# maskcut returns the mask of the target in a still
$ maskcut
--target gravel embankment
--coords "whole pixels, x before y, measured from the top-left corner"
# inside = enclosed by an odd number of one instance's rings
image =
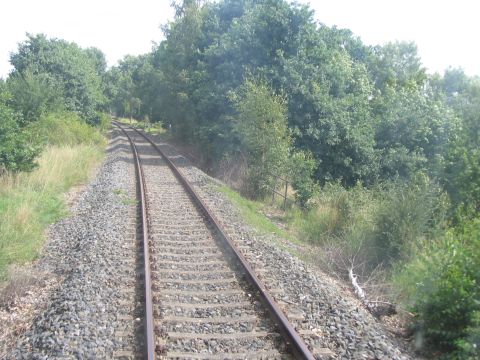
[[[288,252],[279,248],[278,243],[288,246],[288,241],[260,234],[244,222],[235,206],[221,193],[216,190],[219,182],[190,164],[187,159],[178,157],[178,153],[174,148],[159,140],[163,150],[176,161],[184,173],[227,229],[229,233],[242,250],[275,297],[306,342],[314,347],[321,358],[330,359],[410,359],[414,357],[403,349],[407,348],[406,344],[384,329],[381,323],[371,315],[353,295],[341,289],[338,283],[319,270],[295,257]]]
[[[50,238],[45,247],[44,254],[35,267],[39,270],[55,274],[64,281],[53,294],[45,310],[36,317],[29,330],[18,339],[16,347],[7,357],[16,359],[87,358],[111,358],[116,355],[124,355],[128,358],[137,350],[140,322],[136,315],[140,310],[135,268],[138,251],[135,241],[135,221],[136,207],[134,203],[135,195],[134,169],[129,145],[125,138],[120,138],[114,129],[106,159],[95,177],[76,202],[70,216],[50,227]]]

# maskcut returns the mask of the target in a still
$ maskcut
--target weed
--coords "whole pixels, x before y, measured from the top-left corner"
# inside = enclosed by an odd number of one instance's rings
[[[39,159],[39,167],[31,173],[5,174],[0,178],[0,280],[5,279],[9,265],[16,263],[21,264],[33,260],[38,254],[44,238],[44,231],[46,226],[59,219],[67,213],[62,195],[71,187],[86,181],[93,167],[98,164],[103,155],[103,151],[98,146],[86,145],[76,145],[74,146],[53,146],[46,148]]]
[[[119,201],[124,205],[128,205],[126,206],[132,205],[136,205],[138,203],[137,200],[133,199],[125,198],[123,198]]]

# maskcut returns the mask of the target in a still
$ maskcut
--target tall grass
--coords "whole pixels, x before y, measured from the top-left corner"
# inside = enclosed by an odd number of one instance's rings
[[[51,145],[103,145],[105,140],[99,130],[105,131],[108,127],[104,114],[101,118],[101,123],[99,128],[95,128],[82,121],[77,114],[70,112],[62,112],[60,113],[50,113],[42,116],[38,121],[33,123],[29,129],[33,141],[39,141]]]
[[[44,238],[44,233],[46,226],[62,217],[66,212],[63,195],[70,187],[85,182],[89,174],[102,157],[103,151],[101,147],[94,145],[65,145],[47,147],[39,159],[39,167],[31,173],[7,174],[0,177],[0,280],[5,280],[9,264],[17,263],[21,264],[32,260],[38,255]]]

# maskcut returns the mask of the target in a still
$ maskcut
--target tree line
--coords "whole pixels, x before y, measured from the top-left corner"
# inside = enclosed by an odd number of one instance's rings
[[[176,5],[176,19],[164,27],[166,39],[155,46],[151,53],[136,57],[128,56],[109,72],[110,95],[115,113],[160,121],[171,126],[173,135],[178,139],[195,143],[202,149],[208,163],[219,164],[223,160],[246,157],[254,161],[236,120],[241,117],[237,101],[247,86],[252,93],[264,88],[270,101],[281,100],[284,111],[277,117],[286,119],[288,130],[278,136],[290,144],[291,152],[299,151],[315,160],[312,178],[320,185],[336,180],[347,187],[360,183],[368,185],[395,178],[409,179],[421,171],[441,182],[449,192],[456,205],[479,210],[478,179],[478,113],[479,79],[468,77],[459,69],[448,69],[444,75],[427,75],[413,43],[391,43],[381,46],[367,46],[349,31],[316,23],[310,7],[279,0],[257,1],[233,0],[216,2],[184,1]]]
[[[81,49],[77,44],[58,39],[49,39],[43,34],[27,34],[27,40],[19,44],[18,49],[12,53],[10,60],[13,69],[6,80],[0,79],[0,174],[9,171],[28,171],[36,167],[36,160],[46,141],[45,136],[39,136],[38,122],[56,113],[58,118],[68,118],[72,121],[81,121],[91,125],[100,125],[107,120],[103,112],[108,111],[108,99],[106,95],[106,63],[104,54],[96,48]]]
[[[480,221],[478,215],[480,208],[480,78],[467,76],[461,69],[447,69],[444,74],[428,75],[413,43],[396,42],[378,46],[367,46],[349,30],[326,26],[315,21],[313,11],[307,6],[282,0],[224,0],[216,1],[184,0],[174,3],[175,19],[162,27],[166,38],[156,44],[148,54],[126,57],[108,71],[103,53],[95,48],[83,49],[74,43],[30,34],[11,56],[13,70],[5,80],[0,80],[0,173],[32,170],[48,134],[38,130],[38,124],[55,114],[62,122],[79,121],[92,125],[103,125],[106,120],[105,112],[145,121],[162,123],[175,140],[195,147],[202,156],[204,167],[215,174],[233,177],[243,193],[252,198],[263,199],[274,183],[276,175],[288,176],[292,181],[297,205],[304,222],[310,221],[319,231],[311,231],[307,237],[346,243],[347,254],[361,244],[365,259],[373,269],[382,262],[391,279],[401,278],[409,309],[418,315],[412,325],[430,353],[438,351],[450,358],[476,358],[480,344],[480,257]],[[375,217],[356,223],[360,207],[367,214],[374,208]]]

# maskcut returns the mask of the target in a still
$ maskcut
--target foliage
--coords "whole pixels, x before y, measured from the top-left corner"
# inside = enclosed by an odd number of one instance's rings
[[[22,74],[17,73],[10,76],[7,83],[9,92],[12,94],[11,103],[12,107],[23,115],[22,119],[25,124],[31,123],[39,119],[41,115],[45,114],[49,111],[58,111],[64,108],[61,91],[54,82],[52,78],[47,74],[34,75],[28,70]]]
[[[445,179],[446,187],[449,192],[455,207],[455,222],[461,222],[463,217],[470,218],[477,216],[480,209],[480,148],[470,148],[460,145],[454,145],[448,155],[448,162],[446,166],[446,175]]]
[[[316,166],[315,160],[311,154],[300,151],[296,151],[291,156],[289,160],[289,172],[292,185],[295,191],[295,198],[297,203],[303,208],[307,208],[309,200],[313,197],[318,190],[318,187],[313,178]]]
[[[427,77],[425,70],[422,65],[421,60],[417,52],[417,47],[414,43],[408,42],[395,42],[389,43],[382,46],[376,46],[373,50],[374,56],[369,57],[369,69],[375,83],[375,88],[379,90],[382,94],[390,89],[415,89],[423,85]]]
[[[139,118],[143,115],[142,108],[144,104],[147,105],[146,101],[141,101],[137,94],[137,88],[141,86],[140,83],[143,80],[148,81],[149,77],[147,73],[140,76],[139,72],[143,71],[142,67],[146,64],[147,57],[140,57],[126,56],[120,63],[118,67],[111,70],[107,76],[107,87],[110,98],[110,106],[117,115],[131,118],[134,117]]]
[[[59,113],[51,113],[44,115],[36,122],[29,126],[28,130],[32,137],[36,142],[51,145],[69,145],[73,146],[82,144],[87,145],[103,145],[105,141],[103,137],[97,129],[82,121],[77,114],[70,112],[63,112]]]
[[[101,133],[105,135],[108,130],[110,129],[111,125],[111,116],[103,112],[97,112],[97,118],[95,126]]]
[[[85,50],[72,43],[57,39],[48,39],[44,34],[32,35],[27,33],[27,40],[19,45],[18,51],[11,55],[10,61],[14,68],[10,78],[14,81],[23,81],[22,84],[13,85],[14,89],[20,87],[23,93],[32,93],[37,97],[37,101],[30,103],[21,96],[18,100],[18,105],[24,113],[38,116],[43,111],[42,107],[49,103],[52,94],[61,94],[62,103],[66,110],[79,113],[83,119],[91,123],[95,122],[96,111],[102,107],[105,100],[103,93],[102,79],[99,73],[101,58],[99,50]],[[40,84],[48,84],[49,92],[42,98],[38,88]]]
[[[20,127],[21,119],[21,115],[17,113],[6,104],[9,97],[7,93],[0,93],[0,175],[6,171],[29,171],[35,168],[35,158],[38,154],[40,150],[37,144],[31,142],[27,132]]]
[[[446,235],[433,243],[427,244],[417,258],[408,265],[398,280],[407,291],[407,296],[412,308],[418,315],[416,326],[418,338],[423,341],[421,345],[430,350],[439,350],[445,353],[443,357],[455,359],[472,359],[478,357],[478,350],[480,345],[478,316],[480,309],[480,289],[478,285],[480,281],[480,222],[478,219],[467,223],[458,229],[449,231]]]
[[[256,198],[264,196],[273,185],[275,177],[285,173],[290,149],[290,138],[287,126],[286,115],[286,107],[283,99],[277,95],[273,94],[270,88],[265,84],[247,80],[237,93],[231,96],[238,114],[236,118],[234,127],[238,133],[241,145],[241,151],[245,151],[249,165],[245,192],[249,195]]]
[[[351,233],[360,231],[358,224],[366,223],[371,229],[361,229],[371,234],[372,219],[374,210],[377,206],[378,200],[373,195],[373,193],[359,184],[356,186],[347,190],[338,183],[327,183],[321,188],[313,199],[315,205],[312,206],[303,213],[296,214],[294,211],[286,217],[293,216],[289,221],[297,231],[301,239],[319,245],[324,245],[331,241],[340,242],[349,238]]]
[[[119,114],[162,120],[177,139],[197,143],[214,164],[238,151],[237,132],[231,120],[236,111],[227,94],[238,92],[248,78],[264,79],[275,94],[282,94],[287,107],[286,115],[295,150],[307,151],[315,160],[314,179],[322,184],[331,181],[339,181],[346,186],[353,186],[359,181],[367,185],[398,176],[410,178],[419,170],[428,172],[432,178],[442,173],[451,139],[457,134],[458,121],[436,90],[426,91],[429,81],[413,43],[392,43],[372,48],[367,47],[349,31],[330,28],[314,21],[312,12],[306,5],[290,4],[283,0],[241,1],[224,0],[215,3],[190,1],[176,3],[176,19],[164,27],[166,40],[156,46],[151,54],[137,57],[128,56],[108,74],[114,109]]]
[[[480,78],[468,78],[461,70],[451,69],[445,72],[445,76],[437,82],[448,102],[460,118],[460,129],[453,140],[446,157],[445,171],[442,175],[442,181],[450,196],[457,212],[468,218],[475,217],[480,209],[480,96]]]
[[[379,119],[377,123],[375,134],[376,139],[375,143],[380,155],[380,178],[389,179],[399,176],[403,178],[410,178],[420,170],[428,172],[432,176],[438,176],[442,171],[451,139],[455,136],[458,128],[458,120],[453,113],[444,103],[422,93],[420,89],[414,87],[397,90],[386,88],[383,95],[374,99],[374,112]]]
[[[375,217],[375,229],[372,235],[377,252],[385,263],[393,264],[400,259],[407,260],[414,250],[416,245],[434,231],[444,226],[445,213],[448,208],[448,202],[439,186],[425,177],[420,175],[412,181],[407,183],[398,182],[389,186],[384,195]]]

